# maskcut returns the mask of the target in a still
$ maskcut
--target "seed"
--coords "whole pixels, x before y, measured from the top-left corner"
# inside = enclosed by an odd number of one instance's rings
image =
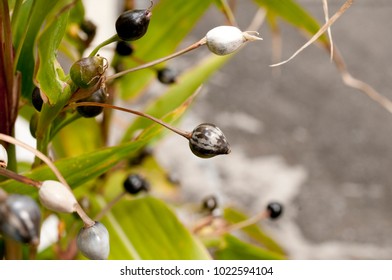
[[[99,80],[104,73],[107,67],[106,63],[106,59],[100,56],[96,56],[90,57],[83,58],[75,62],[71,67],[70,72],[70,76],[74,84],[79,87],[85,89],[90,88],[97,84]]]
[[[124,189],[129,193],[133,195],[134,195],[140,192],[141,191],[148,191],[149,189],[149,184],[143,177],[138,174],[131,174],[124,180],[123,185]]]
[[[116,45],[116,53],[121,56],[128,56],[132,55],[132,54],[134,50],[130,43],[126,41],[118,41]]]
[[[170,68],[164,68],[157,71],[157,76],[159,81],[164,84],[171,84],[176,83],[177,75],[178,75],[177,71],[174,70]]]
[[[0,232],[5,235],[19,242],[37,245],[39,244],[39,238],[41,215],[39,207],[35,201],[31,198],[29,196],[13,194],[8,196],[4,202],[0,204]]]
[[[217,200],[215,196],[211,195],[206,197],[205,197],[202,202],[202,206],[204,210],[205,209],[211,212],[217,208],[218,206]]]
[[[206,35],[206,42],[208,47],[210,51],[218,55],[226,55],[234,52],[244,45],[247,41],[263,40],[259,37],[252,34],[257,34],[259,33],[250,31],[243,32],[236,27],[232,26],[218,26],[209,31]]]
[[[99,115],[103,111],[103,107],[93,106],[80,106],[76,108],[79,114],[86,118],[91,118]],[[107,99],[107,94],[105,89],[103,88],[99,88],[98,90],[94,92],[91,96],[84,99],[79,100],[78,102],[88,102],[105,103]]]
[[[35,86],[32,92],[32,103],[35,109],[40,112],[42,109],[43,104],[43,100],[41,96],[41,92],[39,88]]]
[[[39,190],[39,199],[42,205],[48,209],[58,212],[67,213],[71,213],[75,211],[75,205],[77,204],[77,200],[71,191],[66,186],[59,182],[51,180],[45,180],[42,184]]]
[[[77,246],[84,256],[92,260],[107,260],[110,250],[109,238],[109,234],[105,226],[102,223],[96,222],[93,226],[86,228],[82,228],[79,233],[77,237]]]
[[[230,147],[228,142],[222,131],[216,126],[212,124],[207,123],[203,123],[196,127],[193,131],[189,140],[190,150],[197,156],[203,158],[210,158],[222,154],[230,154]]]
[[[0,144],[0,168],[6,168],[8,164],[8,155],[6,150],[3,145]]]
[[[281,216],[282,212],[283,212],[283,208],[282,204],[281,204],[277,202],[272,202],[267,205],[267,210],[269,214],[270,219],[276,219]]]
[[[117,34],[121,40],[127,41],[131,41],[136,40],[144,36],[147,31],[150,20],[152,14],[149,8],[144,10],[133,10],[127,11],[121,14],[116,21],[115,25]]]

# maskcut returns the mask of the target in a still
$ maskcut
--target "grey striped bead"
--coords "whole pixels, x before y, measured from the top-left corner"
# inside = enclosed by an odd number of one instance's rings
[[[218,155],[230,153],[230,147],[228,142],[222,131],[218,127],[213,124],[204,123],[197,126],[192,132],[189,142],[190,148],[195,155],[202,158],[210,158]]]

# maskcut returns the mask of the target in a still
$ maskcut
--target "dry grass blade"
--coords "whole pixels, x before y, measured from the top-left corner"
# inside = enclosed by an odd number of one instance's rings
[[[330,56],[331,62],[333,59],[334,47],[331,30],[331,29],[330,25],[327,30],[328,36],[330,43]],[[329,20],[329,13],[328,4],[328,0],[323,0],[323,8],[325,16],[325,18],[326,24]]]
[[[288,62],[298,55],[301,52],[307,47],[316,41],[333,23],[351,6],[354,0],[347,0],[333,16],[329,19],[327,23],[325,23],[313,37],[305,44],[299,49],[288,59],[282,62],[275,64],[269,66],[274,67],[282,65]]]
[[[236,20],[233,12],[230,6],[227,2],[226,0],[219,0],[219,1],[221,5],[222,11],[227,20],[227,21],[230,25],[238,27],[238,24]]]
[[[334,62],[340,73],[343,81],[346,85],[359,90],[366,94],[368,97],[380,105],[389,112],[392,113],[392,101],[386,97],[379,93],[372,87],[368,84],[364,82],[353,77],[348,71],[345,63],[342,56],[336,50],[333,58]]]

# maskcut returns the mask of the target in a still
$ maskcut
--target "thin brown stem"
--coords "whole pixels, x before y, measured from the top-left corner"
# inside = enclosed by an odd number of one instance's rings
[[[70,189],[71,189],[64,178],[60,172],[50,159],[42,153],[34,148],[25,143],[18,140],[17,139],[7,135],[0,133],[0,140],[2,140],[12,144],[17,145],[31,152],[36,156],[46,163],[48,166],[54,173],[61,183],[62,183]]]
[[[87,228],[88,228],[94,225],[95,223],[86,213],[83,209],[80,204],[76,204],[75,206],[75,210],[84,223],[84,227]]]
[[[72,108],[83,106],[93,106],[100,107],[109,108],[129,113],[137,115],[151,120],[157,123],[178,134],[188,139],[192,136],[190,132],[183,131],[172,126],[166,123],[159,119],[145,113],[138,111],[130,109],[124,108],[109,104],[92,102],[78,102],[80,103],[75,103],[68,106],[63,109],[66,110]]]
[[[16,173],[10,170],[0,168],[0,175],[6,177],[20,182],[34,187],[38,189],[41,187],[42,183],[38,181],[32,179]]]
[[[186,48],[167,56],[138,66],[133,68],[128,69],[123,71],[107,77],[106,80],[107,81],[115,79],[127,74],[133,72],[153,66],[161,63],[181,55],[191,51],[205,44],[206,44],[206,40],[207,39],[203,38],[202,39]]]
[[[94,219],[95,221],[99,221],[100,220],[111,210],[113,206],[123,198],[126,193],[127,192],[122,192],[119,194],[111,201],[98,213]]]

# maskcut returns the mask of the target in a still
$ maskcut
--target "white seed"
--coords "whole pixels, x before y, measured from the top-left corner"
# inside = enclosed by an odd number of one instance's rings
[[[42,184],[39,190],[39,199],[42,205],[48,209],[58,212],[71,213],[75,211],[75,205],[77,204],[77,200],[73,194],[66,186],[59,182],[51,180],[45,180]]]
[[[226,55],[234,52],[244,45],[247,41],[262,40],[262,38],[258,37],[258,32],[248,31],[243,32],[236,27],[232,26],[218,26],[209,31],[206,35],[206,43],[210,51],[218,55]]]
[[[8,155],[6,150],[3,145],[0,144],[0,168],[6,168],[8,164]]]

